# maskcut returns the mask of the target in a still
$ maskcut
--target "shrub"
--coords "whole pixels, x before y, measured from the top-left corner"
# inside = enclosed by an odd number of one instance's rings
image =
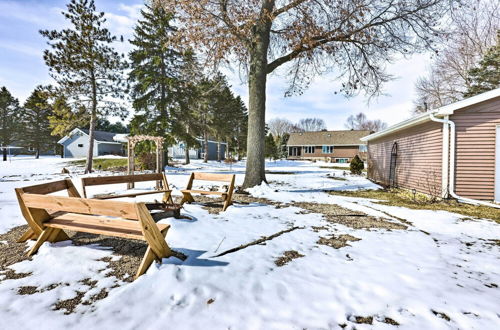
[[[356,174],[359,175],[361,174],[363,169],[364,169],[364,162],[360,159],[358,155],[356,155],[351,161],[350,166],[350,170],[352,174]]]

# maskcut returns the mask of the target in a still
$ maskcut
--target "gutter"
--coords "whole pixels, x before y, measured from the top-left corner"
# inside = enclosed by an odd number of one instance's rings
[[[448,182],[448,192],[450,196],[460,201],[476,205],[478,204],[500,209],[500,205],[498,204],[462,197],[455,193],[455,167],[456,145],[456,132],[455,123],[449,119],[449,115],[445,115],[445,119],[436,118],[433,113],[429,113],[429,119],[433,121],[443,123],[443,147],[442,154],[443,174],[442,178],[443,188],[443,196],[446,197],[445,182]],[[448,127],[450,128],[448,136]]]

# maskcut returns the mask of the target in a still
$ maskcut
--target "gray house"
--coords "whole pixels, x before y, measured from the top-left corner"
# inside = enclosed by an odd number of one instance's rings
[[[87,156],[89,145],[89,131],[85,129],[76,128],[57,142],[63,146],[63,158],[79,158]],[[95,139],[93,152],[94,156],[111,155],[125,155],[123,144],[114,140],[114,136],[118,133],[114,133],[102,131],[95,131],[94,134]]]
[[[227,143],[210,140],[208,140],[208,160],[218,160],[217,153],[218,149],[218,145],[220,142],[220,148],[219,150],[221,158],[219,159],[224,160],[225,158]],[[169,157],[171,157],[174,159],[185,159],[185,143],[180,142],[168,148]],[[189,149],[189,153],[190,159],[204,159],[204,154],[203,139],[197,138],[198,144],[199,142],[199,147]]]

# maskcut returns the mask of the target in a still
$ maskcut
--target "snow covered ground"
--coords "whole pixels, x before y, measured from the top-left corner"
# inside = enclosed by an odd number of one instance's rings
[[[397,324],[404,329],[500,329],[500,249],[498,244],[500,226],[492,221],[476,219],[468,220],[457,214],[378,205],[371,200],[330,195],[325,190],[377,189],[376,185],[361,177],[344,175],[343,171],[325,168],[323,163],[277,161],[267,163],[269,184],[250,189],[251,195],[283,203],[303,202],[340,205],[344,208],[408,225],[407,230],[356,229],[328,221],[322,214],[305,212],[297,206],[279,207],[259,203],[237,204],[218,214],[211,214],[199,204],[186,205],[183,213],[190,215],[194,221],[170,218],[161,221],[173,225],[166,239],[171,247],[189,256],[185,262],[170,258],[149,269],[148,273],[132,283],[124,283],[108,273],[105,257],[119,258],[109,248],[97,245],[75,246],[69,242],[45,243],[35,257],[10,266],[18,273],[32,273],[28,277],[0,280],[0,329],[49,329],[62,328],[89,329],[305,329],[393,329]],[[0,234],[25,223],[18,208],[13,188],[62,178],[61,169],[66,166],[78,188],[81,170],[69,166],[61,158],[43,158],[39,160],[24,158],[0,164]],[[195,163],[181,168],[167,168],[167,176],[176,196],[185,186],[191,171],[237,173],[237,185],[243,182],[244,164]],[[80,291],[89,297],[103,290],[110,292],[107,297],[88,305],[79,305],[73,313],[64,316],[64,310],[53,310],[56,302],[76,297]],[[217,258],[218,253],[294,226],[302,227],[265,242]],[[319,238],[333,235],[349,234],[359,239],[339,249],[317,243]],[[273,262],[290,249],[304,255],[280,267]],[[101,193],[124,188],[120,185],[92,189],[90,193]],[[19,288],[27,286],[39,288],[32,294],[19,295]],[[334,180],[326,176],[333,174],[346,180]],[[97,283],[90,286],[88,279]]]

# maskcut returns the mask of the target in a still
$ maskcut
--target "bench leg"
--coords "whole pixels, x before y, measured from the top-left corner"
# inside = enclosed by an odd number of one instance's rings
[[[147,249],[143,258],[136,274],[135,279],[136,279],[145,273],[149,268],[155,259],[157,259],[156,255],[154,253],[149,245],[148,245]],[[164,238],[165,238],[168,230],[168,228],[166,228],[162,233]],[[163,257],[167,257],[169,256],[165,256]]]
[[[172,203],[173,205],[173,200],[171,194],[171,192],[165,192],[163,198],[163,202],[168,203]]]
[[[192,195],[188,192],[183,192],[183,197],[181,203],[181,205],[187,202],[189,204],[195,201]]]
[[[31,239],[35,239],[36,237],[36,236],[32,229],[30,227],[25,233],[21,235],[17,241],[18,243],[22,243],[27,241]]]
[[[228,198],[227,198],[224,203],[223,210],[223,211],[227,211],[226,210],[230,205],[232,205],[232,201]]]
[[[39,236],[35,244],[32,248],[28,253],[27,256],[31,256],[37,252],[40,247],[44,242],[48,240],[48,239],[54,231],[54,228],[45,228]]]

